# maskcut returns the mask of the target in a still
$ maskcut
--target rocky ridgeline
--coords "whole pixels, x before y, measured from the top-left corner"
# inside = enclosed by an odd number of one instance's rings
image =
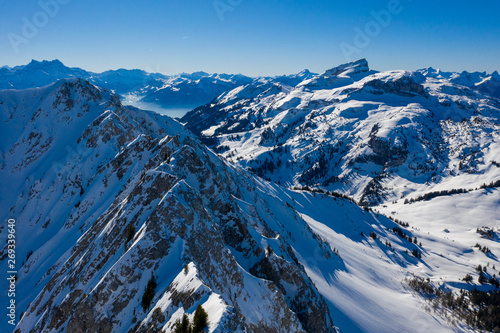
[[[68,79],[41,89],[0,92],[3,131],[13,136],[2,148],[5,160],[0,172],[12,190],[12,197],[2,200],[2,211],[17,217],[19,236],[24,245],[21,255],[31,252],[19,270],[18,287],[20,291],[18,306],[24,312],[15,332],[65,331],[80,332],[171,332],[175,322],[185,313],[191,316],[199,304],[206,308],[210,319],[210,332],[336,332],[328,307],[297,258],[301,251],[297,244],[314,244],[311,251],[333,265],[341,262],[330,246],[317,237],[288,202],[282,201],[262,182],[238,168],[230,166],[205,147],[177,122],[153,113],[122,106],[116,96],[81,79]],[[151,300],[144,296],[150,279],[157,281]],[[280,219],[270,211],[278,211],[287,219]],[[6,249],[2,247],[1,258],[6,259]]]

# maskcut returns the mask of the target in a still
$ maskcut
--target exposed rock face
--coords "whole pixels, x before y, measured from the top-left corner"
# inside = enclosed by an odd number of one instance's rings
[[[326,76],[332,76],[351,75],[363,73],[366,73],[370,71],[368,63],[366,59],[361,59],[350,63],[344,64],[331,69],[326,71],[323,75]]]
[[[25,313],[17,328],[17,332],[144,332],[171,331],[176,320],[186,313],[192,315],[199,303],[208,309],[211,332],[335,332],[328,307],[295,255],[302,250],[296,246],[305,241],[322,248],[321,257],[326,261],[334,263],[340,260],[311,230],[289,203],[273,196],[272,190],[244,171],[230,166],[205,147],[179,124],[167,117],[123,106],[115,96],[82,80],[66,80],[43,89],[20,92],[11,91],[0,94],[2,116],[11,128],[20,134],[2,147],[7,154],[0,177],[10,177],[9,184],[18,194],[2,203],[2,211],[14,214],[22,224],[19,229],[20,236],[33,246],[34,253],[20,269],[18,285],[22,292],[19,302]],[[158,282],[152,302],[143,309],[143,294],[152,275]],[[287,216],[285,221],[271,214],[271,209]]]
[[[356,162],[365,162],[370,161],[387,169],[398,166],[404,163],[408,154],[406,147],[408,147],[408,142],[400,140],[399,146],[396,145],[384,138],[376,137],[380,127],[377,123],[372,128],[369,137],[368,146],[373,150],[373,155],[365,156],[360,156]]]
[[[272,281],[276,284],[277,288],[282,291],[291,307],[301,321],[306,332],[329,332],[330,328],[324,326],[324,321],[323,314],[328,312],[326,303],[321,301],[321,295],[307,285],[308,278],[294,263],[290,263],[271,253],[251,268],[250,272],[256,276]],[[305,304],[302,300],[308,300]]]
[[[410,77],[403,77],[398,79],[390,81],[385,81],[378,79],[368,81],[366,84],[368,87],[372,87],[376,90],[373,93],[381,95],[385,93],[388,93],[406,97],[412,97],[418,95],[425,96],[427,95],[424,88],[421,84],[416,83],[414,79]]]

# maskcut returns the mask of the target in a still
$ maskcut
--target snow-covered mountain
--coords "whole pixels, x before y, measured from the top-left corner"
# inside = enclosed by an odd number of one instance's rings
[[[370,70],[365,60],[337,67],[319,75],[304,71],[294,76],[258,79],[231,91],[185,117],[190,127],[223,156],[217,155],[179,122],[158,114],[123,105],[117,95],[84,79],[64,79],[40,88],[0,91],[0,129],[4,135],[0,145],[0,177],[4,191],[0,193],[0,211],[3,220],[16,220],[18,332],[172,332],[175,322],[187,314],[191,321],[199,304],[208,312],[208,332],[472,332],[481,327],[492,331],[495,326],[483,326],[484,311],[490,311],[489,318],[496,318],[497,307],[476,303],[462,291],[494,291],[500,248],[500,192],[493,181],[499,179],[498,128],[499,100],[458,84],[418,72],[399,71],[380,73]],[[0,268],[7,272],[7,226],[0,226]],[[257,174],[288,186],[304,186],[293,190],[265,180],[245,170],[248,166]],[[359,207],[355,200],[367,204],[381,203],[373,210]],[[323,189],[341,191],[354,196],[354,200]],[[0,288],[7,290],[8,281],[2,278]],[[205,73],[195,73],[193,79],[204,78]]]
[[[275,82],[290,86],[294,86],[305,80],[310,79],[318,75],[314,73],[313,73],[306,69],[296,74],[286,75],[271,77],[263,78],[259,81],[262,83],[266,81],[273,80],[271,81]]]
[[[447,75],[437,75],[437,71],[415,72],[400,71],[378,72],[369,69],[367,61],[363,60],[339,66],[292,86],[273,81],[261,82],[239,87],[222,95],[212,102],[189,113],[180,120],[208,144],[229,160],[251,170],[260,176],[288,187],[305,185],[343,192],[363,204],[372,205],[396,201],[401,198],[412,198],[429,192],[462,188],[476,188],[500,179],[500,100],[457,83]]]
[[[329,246],[315,235],[298,214],[272,193],[277,190],[226,164],[203,146],[179,124],[167,117],[122,106],[117,96],[80,79],[60,81],[46,88],[1,92],[2,130],[10,139],[2,142],[2,183],[11,191],[2,200],[2,217],[16,217],[19,243],[18,257],[27,259],[19,269],[19,308],[25,311],[17,329],[21,332],[58,331],[148,331],[153,328],[169,330],[183,313],[192,313],[198,304],[203,304],[210,317],[210,332],[256,331],[335,332],[326,303],[299,262],[298,256],[310,257],[320,247],[318,256],[333,266],[341,266],[341,261]],[[156,276],[157,286],[152,305],[141,309],[141,299],[151,276]],[[0,255],[4,264],[7,252],[5,246]],[[273,205],[279,207],[272,216],[268,212]]]
[[[448,72],[444,72],[438,69],[428,68],[419,70],[417,71],[428,77],[439,79],[447,79],[454,83],[465,86],[496,98],[500,98],[500,75],[496,70],[491,74],[484,72],[471,72],[464,71],[460,73]]]
[[[63,63],[58,60],[48,61],[41,61],[32,60],[29,64],[10,68],[0,68],[0,90],[11,89],[25,89],[45,86],[65,78],[79,78],[86,79],[100,86],[114,91],[119,94],[125,94],[134,92],[148,86],[160,86],[170,77],[157,73],[150,73],[140,70],[129,70],[123,69],[106,71],[102,73],[94,73],[78,68],[74,68],[66,67]]]
[[[121,105],[117,96],[82,79],[67,79],[43,88],[0,92],[1,129],[7,139],[1,143],[2,161],[0,176],[8,194],[2,192],[1,209],[3,219],[16,218],[19,245],[16,256],[24,261],[19,265],[17,307],[23,313],[16,332],[127,332],[172,331],[174,323],[185,313],[192,317],[198,305],[205,307],[209,317],[209,332],[335,332],[334,324],[344,332],[419,332],[423,328],[437,332],[448,332],[453,327],[444,319],[435,319],[423,309],[425,302],[410,291],[403,280],[416,272],[431,274],[445,260],[426,247],[427,235],[402,227],[409,236],[418,236],[425,244],[418,246],[391,231],[401,226],[383,216],[362,209],[348,200],[329,195],[287,190],[255,177],[240,168],[230,165],[205,147],[177,122],[167,117]],[[153,275],[157,283],[150,303],[143,307],[145,291]],[[3,247],[0,254],[2,268],[6,265],[7,248]],[[422,260],[407,253],[418,250],[426,254]],[[421,324],[412,328],[407,325],[408,318]],[[3,225],[1,235],[3,245],[7,236]],[[448,249],[456,245],[444,243],[441,248]],[[456,273],[474,269],[469,265]],[[7,288],[5,278],[0,287]]]

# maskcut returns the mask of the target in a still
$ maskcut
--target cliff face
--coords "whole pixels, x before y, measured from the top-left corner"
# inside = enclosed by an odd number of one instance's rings
[[[173,120],[156,114],[122,106],[117,97],[83,80],[74,79],[60,81],[45,88],[22,91],[7,91],[0,94],[3,130],[12,136],[2,147],[3,164],[0,173],[12,190],[12,196],[2,201],[2,213],[17,218],[19,236],[25,244],[18,255],[28,257],[19,270],[19,308],[25,312],[17,327],[17,332],[62,331],[87,332],[142,332],[171,331],[176,320],[186,313],[192,316],[198,304],[208,311],[211,332],[336,332],[327,305],[296,256],[305,250],[297,244],[310,244],[310,250],[321,248],[320,257],[336,266],[342,262],[329,246],[316,236],[291,205],[274,194],[275,188],[261,182],[240,169],[229,166]],[[152,275],[158,284],[150,304],[144,305],[143,294]],[[5,258],[7,248],[2,248],[1,258]]]

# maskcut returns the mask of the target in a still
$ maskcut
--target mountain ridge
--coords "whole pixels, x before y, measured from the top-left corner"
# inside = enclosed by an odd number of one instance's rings
[[[81,79],[64,79],[50,86],[32,91],[8,91],[0,93],[1,100],[23,100],[25,112],[6,116],[7,124],[17,124],[31,109],[32,115],[21,125],[25,131],[5,154],[7,163],[0,172],[11,175],[8,184],[19,191],[18,195],[2,201],[2,211],[17,216],[19,236],[32,246],[33,254],[27,256],[19,274],[20,308],[26,307],[17,331],[62,330],[148,331],[152,326],[171,330],[177,318],[186,312],[192,315],[191,304],[204,304],[211,318],[211,332],[274,330],[336,332],[325,302],[301,267],[292,261],[295,256],[285,236],[270,240],[278,225],[269,226],[273,219],[259,220],[258,214],[250,219],[236,209],[244,194],[268,207],[261,197],[266,193],[252,189],[256,181],[220,160],[179,124],[169,118],[149,112],[123,107],[116,96]],[[161,293],[154,299],[158,304],[146,311],[140,310],[142,290],[151,276],[156,276]],[[307,225],[302,223],[302,250],[317,243],[334,262],[335,255],[317,240]],[[59,137],[67,130],[61,124],[72,126],[74,133],[63,140]],[[166,316],[160,323],[153,312],[158,307]],[[135,230],[131,239],[125,240],[127,228]],[[5,264],[6,247],[2,247],[0,256]],[[14,109],[3,102],[2,113]],[[247,184],[248,190],[238,189],[238,184]],[[259,243],[268,239],[271,244],[267,247]],[[9,97],[21,94],[26,97],[21,99]],[[286,208],[291,217],[296,213]]]
[[[402,188],[390,183],[395,176],[414,191],[423,183],[432,184],[439,180],[435,176],[464,175],[485,173],[485,179],[477,181],[476,186],[496,180],[500,174],[488,166],[499,158],[495,151],[487,161],[478,162],[470,157],[488,147],[497,152],[495,136],[499,125],[499,100],[445,79],[436,80],[419,72],[398,71],[380,72],[370,71],[364,59],[357,62],[340,66],[299,84],[295,87],[287,87],[277,83],[254,84],[225,93],[209,104],[189,112],[181,120],[191,130],[222,155],[234,162],[255,172],[259,175],[287,186],[305,185],[322,187],[327,190],[337,190],[353,197],[364,204],[375,205],[387,200],[393,201],[409,193],[390,193],[382,188]],[[463,139],[451,139],[457,131],[463,131]],[[480,139],[473,140],[472,135],[479,135]],[[387,185],[380,185],[384,178]],[[462,121],[467,121],[467,126],[463,126]]]

